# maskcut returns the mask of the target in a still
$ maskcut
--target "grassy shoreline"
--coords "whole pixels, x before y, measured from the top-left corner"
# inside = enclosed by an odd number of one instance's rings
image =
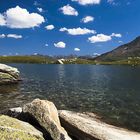
[[[52,57],[44,56],[36,56],[32,55],[34,56],[0,56],[0,63],[19,63],[36,64],[58,64],[58,59]],[[101,65],[131,65],[133,66],[140,65],[140,59],[137,59],[136,57],[134,58],[116,61],[96,61],[96,58],[95,60],[87,59],[75,58],[69,59],[65,59],[64,64],[84,64]]]

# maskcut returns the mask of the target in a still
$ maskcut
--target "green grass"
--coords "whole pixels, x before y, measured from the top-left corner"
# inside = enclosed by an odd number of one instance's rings
[[[0,63],[30,63],[47,64],[57,64],[57,59],[53,58],[54,57],[40,56],[0,56]],[[79,58],[75,59],[66,59],[66,61],[64,61],[64,64],[91,64],[95,65],[93,64],[106,65],[140,65],[140,58],[138,57],[129,57],[131,58],[120,60],[108,60],[100,61],[84,59]]]
[[[112,61],[98,61],[100,62],[95,61],[96,64],[105,65],[140,65],[140,58],[138,57],[133,57],[126,59],[122,60],[118,60],[114,61],[116,60]]]
[[[54,62],[55,61],[51,58],[43,56],[0,56],[0,63],[35,63],[46,64],[50,64]]]

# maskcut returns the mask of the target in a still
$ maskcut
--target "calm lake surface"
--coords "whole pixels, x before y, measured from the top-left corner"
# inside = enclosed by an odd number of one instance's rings
[[[124,127],[135,130],[140,131],[140,67],[122,66],[86,65],[52,65],[30,64],[8,64],[15,67],[16,67],[20,70],[23,81],[19,85],[5,86],[0,86],[0,111],[8,108],[20,106],[26,103],[31,101],[36,98],[47,99],[54,102],[58,109],[64,109],[80,111],[93,112],[99,115],[107,122]]]

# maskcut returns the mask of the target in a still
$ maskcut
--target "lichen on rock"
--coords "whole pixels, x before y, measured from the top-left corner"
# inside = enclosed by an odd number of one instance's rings
[[[3,140],[18,140],[16,139],[21,140],[44,140],[43,135],[43,134],[31,125],[28,123],[18,120],[14,118],[9,117],[4,115],[1,115],[0,118],[0,139]]]

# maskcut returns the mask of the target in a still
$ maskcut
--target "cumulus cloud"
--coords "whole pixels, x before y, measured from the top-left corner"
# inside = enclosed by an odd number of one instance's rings
[[[4,26],[6,23],[5,18],[1,13],[0,15],[0,26]]]
[[[61,41],[57,43],[54,43],[54,46],[58,48],[65,48],[66,46],[67,45],[63,42]]]
[[[74,51],[80,51],[80,49],[78,48],[74,48]]]
[[[45,46],[48,47],[49,46],[46,42]]]
[[[106,42],[111,40],[112,39],[111,36],[106,35],[102,34],[98,34],[95,36],[89,37],[88,39],[91,43],[102,42]]]
[[[81,21],[84,23],[87,23],[93,21],[94,21],[94,17],[90,16],[88,16],[84,17]]]
[[[116,37],[121,38],[123,36],[120,34],[112,33],[111,35],[112,37]]]
[[[53,30],[55,28],[54,25],[47,25],[45,28],[48,30]]]
[[[77,2],[82,5],[87,5],[100,4],[101,0],[71,0]]]
[[[39,7],[37,7],[37,9],[40,13],[43,12],[43,9]]]
[[[0,38],[5,38],[7,36],[4,34],[0,34]]]
[[[22,38],[22,35],[13,34],[9,34],[5,35],[6,34],[0,34],[0,38],[7,38],[5,37],[9,38],[13,38],[18,39]]]
[[[6,11],[3,15],[1,13],[0,18],[0,25],[2,26],[4,25],[10,28],[30,28],[37,27],[44,22],[45,22],[45,21],[44,17],[36,13],[30,13],[25,9],[18,6],[14,7],[16,8],[11,8]]]
[[[13,38],[18,39],[22,38],[22,35],[12,34],[8,34],[7,37],[9,38]]]
[[[121,34],[117,34],[113,33],[111,35],[99,34],[96,35],[88,38],[88,40],[92,43],[102,42],[106,42],[112,40],[112,37],[119,37],[119,38],[123,36]]]
[[[64,27],[65,28],[62,28],[58,31],[65,32],[66,32],[71,35],[81,35],[90,34],[94,34],[97,32],[95,30],[91,30],[86,28],[79,28],[81,27],[76,28],[68,29]]]
[[[67,5],[60,8],[59,10],[65,15],[78,16],[78,11],[72,7],[68,4]]]

